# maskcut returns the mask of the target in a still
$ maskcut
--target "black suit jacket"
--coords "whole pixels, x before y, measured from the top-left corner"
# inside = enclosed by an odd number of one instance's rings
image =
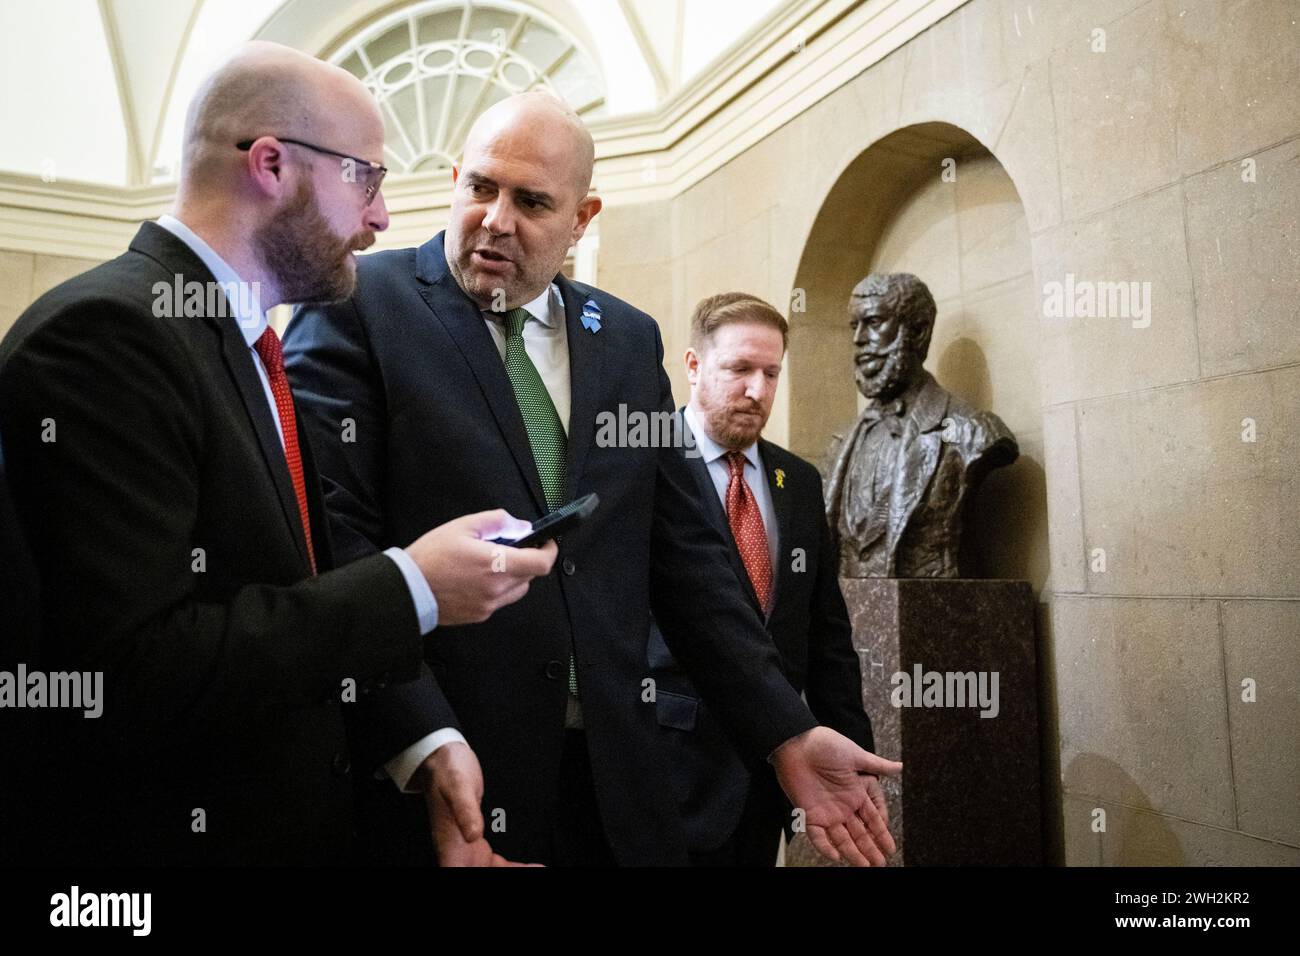
[[[104,716],[86,720],[79,712],[47,712],[44,765],[31,771],[50,807],[50,839],[61,836],[68,860],[102,862],[311,862],[338,859],[350,836],[350,785],[341,682],[352,677],[364,695],[387,677],[411,679],[422,649],[414,608],[401,573],[388,557],[378,556],[335,570],[309,443],[299,428],[319,576],[311,576],[294,491],[254,360],[233,317],[157,318],[154,285],[214,281],[199,259],[178,239],[154,223],[144,224],[125,254],[57,287],[33,303],[0,344],[0,424],[10,487],[41,578],[42,666],[49,670],[104,671]]]
[[[19,663],[32,664],[36,659],[39,624],[39,580],[9,492],[5,471],[3,449],[0,444],[0,606],[3,610],[3,623],[0,627],[0,670],[15,675]],[[0,735],[0,866],[25,862],[32,851],[35,823],[31,810],[41,794],[33,789],[32,766],[39,753],[37,739],[40,729],[36,710],[3,710],[3,731]]]
[[[837,579],[837,562],[825,518],[821,478],[814,466],[773,443],[760,438],[758,451],[768,482],[777,525],[779,550],[774,568],[774,600],[765,624],[791,685],[804,694],[817,721],[840,732],[867,750],[874,750],[871,723],[862,705],[860,662],[852,644],[851,626]],[[648,656],[658,689],[657,715],[681,806],[691,852],[713,851],[735,831],[751,789],[759,785],[779,798],[765,801],[770,808],[770,850],[774,857],[777,832],[789,821],[789,807],[770,786],[770,771],[744,760],[713,713],[711,704],[672,655],[657,625],[652,627]],[[732,565],[754,610],[761,613],[761,606],[746,572],[704,457],[683,448],[680,452],[694,480],[692,488],[712,524],[726,540]]]
[[[567,494],[571,498],[597,491],[602,501],[594,518],[564,537],[553,574],[533,582],[526,597],[478,625],[439,629],[430,637],[428,661],[484,769],[486,821],[503,820],[505,831],[488,829],[494,848],[512,858],[533,862],[550,859],[567,696],[567,659],[573,646],[598,807],[611,849],[622,864],[684,863],[684,841],[657,744],[654,708],[648,698],[646,645],[652,606],[679,658],[711,696],[741,749],[756,760],[816,723],[780,670],[775,651],[738,586],[722,539],[700,511],[681,456],[659,447],[604,447],[595,438],[600,412],[673,415],[658,326],[650,317],[606,293],[556,276],[565,307],[571,379]],[[337,540],[352,555],[410,540],[426,528],[466,513],[500,507],[529,520],[545,514],[544,497],[514,392],[480,310],[461,290],[447,268],[441,233],[421,247],[368,255],[359,261],[357,291],[347,304],[301,309],[286,332],[286,361],[316,445]],[[589,298],[602,310],[602,327],[591,333],[579,319]],[[411,741],[438,726],[427,718],[411,722]],[[402,688],[401,712],[423,693],[418,686]]]

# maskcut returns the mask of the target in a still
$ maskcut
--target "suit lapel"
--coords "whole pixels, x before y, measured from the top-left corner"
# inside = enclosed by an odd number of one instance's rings
[[[706,516],[715,527],[734,548],[734,541],[723,503],[719,497],[707,464],[701,454],[685,456],[690,471],[696,483]],[[698,447],[693,440],[693,436],[684,443],[684,450]],[[689,434],[690,430],[684,416],[680,412],[682,430]]]
[[[216,330],[220,339],[223,360],[244,406],[281,505],[282,512],[305,567],[310,566],[297,500],[274,418],[249,348],[235,318],[228,316],[212,316],[204,314],[203,318]],[[156,260],[167,269],[182,277],[182,281],[215,282],[215,278],[194,252],[180,239],[154,223],[144,223],[130,247]]]
[[[773,613],[780,599],[785,575],[785,563],[782,553],[791,541],[793,497],[784,487],[787,475],[786,471],[781,467],[783,463],[778,452],[770,442],[760,439],[759,444],[760,460],[764,467],[768,484],[769,493],[777,523],[776,560],[773,569]]]
[[[699,497],[706,516],[722,536],[728,547],[729,558],[747,599],[762,617],[761,604],[740,555],[723,503],[720,499],[708,466],[702,455],[685,455],[686,449],[699,448],[692,435],[690,440],[684,442],[683,454],[696,483]],[[682,409],[678,414],[683,430],[689,434],[690,428]]]
[[[584,328],[581,323],[582,307],[587,298],[560,274],[555,281],[560,291],[564,307],[570,371],[570,408],[567,456],[568,498],[576,498],[578,483],[593,436],[596,414],[596,406],[602,380],[603,358],[605,337]]]
[[[460,288],[446,265],[442,233],[417,250],[417,277],[420,281],[419,293],[458,348],[474,376],[534,501],[540,516],[547,512],[544,494],[518,403],[504,364],[478,307]]]
[[[902,521],[891,521],[887,529],[887,551],[892,555],[935,472],[940,455],[942,435],[939,429],[947,410],[947,398],[927,372],[910,408],[906,414],[896,470],[891,491],[891,514],[905,516]],[[892,575],[894,571],[892,560],[887,572]]]
[[[316,463],[308,434],[301,417],[296,415],[298,439],[304,470],[305,489],[308,503],[309,519],[311,523],[313,548],[318,572],[334,569],[333,544],[325,504],[322,482]]]
[[[221,328],[223,357],[228,370],[235,383],[258,440],[263,459],[271,474],[286,521],[305,565],[310,566],[297,499],[288,470],[286,458],[269,404],[249,348],[234,319],[226,318],[217,321]]]

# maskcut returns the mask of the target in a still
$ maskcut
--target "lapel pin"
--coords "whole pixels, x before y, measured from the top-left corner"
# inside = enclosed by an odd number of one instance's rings
[[[777,468],[774,473],[775,475],[777,486],[780,490],[784,488],[785,473],[783,469]]]
[[[594,300],[590,299],[584,303],[582,310],[581,322],[584,327],[594,334],[600,330],[601,326],[601,309]]]

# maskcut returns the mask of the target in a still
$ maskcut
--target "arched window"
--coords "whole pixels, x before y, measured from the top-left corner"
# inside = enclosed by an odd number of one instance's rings
[[[515,92],[544,88],[565,99],[585,120],[600,115],[605,102],[603,81],[592,59],[567,32],[535,9],[509,0],[482,2],[435,0],[411,5],[386,16],[343,45],[330,59],[362,80],[375,94],[385,118],[386,164],[396,172],[415,172],[450,167],[455,161],[471,123],[485,109]]]

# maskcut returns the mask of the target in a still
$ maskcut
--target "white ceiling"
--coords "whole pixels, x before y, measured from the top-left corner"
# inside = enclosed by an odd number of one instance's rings
[[[354,28],[371,21],[375,12],[399,6],[382,0],[43,0],[39,3],[0,3],[0,76],[6,92],[0,103],[0,171],[119,185],[142,185],[169,178],[178,163],[185,106],[201,80],[237,43],[256,37],[277,39],[314,54],[327,53]],[[697,74],[779,4],[780,0],[532,0],[532,4],[569,28],[599,62],[606,86],[607,116],[650,111]]]

